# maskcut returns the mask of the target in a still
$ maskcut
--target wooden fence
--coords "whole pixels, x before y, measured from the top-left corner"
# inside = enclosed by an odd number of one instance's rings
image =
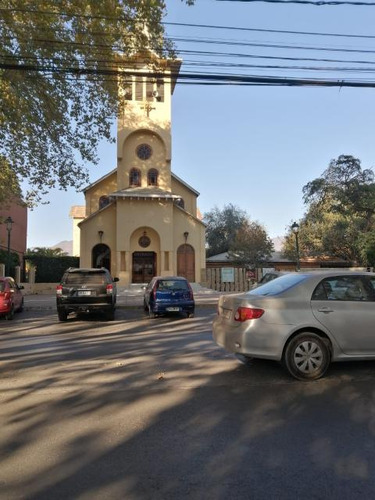
[[[245,268],[234,268],[234,282],[223,282],[222,279],[221,266],[216,268],[206,268],[206,285],[207,287],[217,291],[232,292],[241,292],[248,291],[252,285],[252,281],[247,278],[247,273]]]

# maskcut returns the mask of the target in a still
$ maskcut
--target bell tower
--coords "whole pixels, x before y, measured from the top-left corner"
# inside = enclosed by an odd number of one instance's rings
[[[121,101],[121,112],[117,122],[117,181],[118,189],[157,187],[166,191],[171,191],[171,99],[180,67],[181,61],[156,60],[154,65],[150,64],[156,56],[148,52],[148,58],[135,58],[132,64],[132,69],[124,69],[119,84],[119,97]],[[156,73],[152,66],[159,68]]]

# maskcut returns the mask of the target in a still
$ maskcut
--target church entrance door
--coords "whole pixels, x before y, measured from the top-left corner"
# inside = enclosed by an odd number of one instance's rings
[[[152,278],[156,273],[156,252],[133,252],[132,273],[132,283],[146,283],[150,282]]]
[[[194,249],[191,245],[187,244],[183,244],[178,248],[177,253],[177,271],[178,275],[186,278],[190,282],[195,282],[195,254]]]

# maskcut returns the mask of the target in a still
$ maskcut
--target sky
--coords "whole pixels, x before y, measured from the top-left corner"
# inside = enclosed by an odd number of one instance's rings
[[[262,86],[202,86],[177,84],[172,101],[172,171],[199,192],[198,205],[202,213],[232,203],[264,226],[271,238],[284,235],[292,222],[301,218],[305,210],[302,195],[303,186],[323,173],[330,161],[343,153],[361,159],[363,169],[375,166],[375,89],[337,87],[329,88]],[[375,7],[344,6],[317,6],[255,2],[199,0],[191,8],[178,0],[166,0],[168,14],[164,22],[274,30],[339,34],[372,35]],[[324,67],[330,66],[371,68],[375,61],[375,38],[328,37],[251,31],[223,30],[166,24],[167,34],[172,37],[191,38],[190,42],[176,41],[177,51],[190,50],[242,53],[268,56],[345,60],[331,63],[264,59],[243,59],[246,64],[305,66]],[[44,200],[51,202],[29,211],[27,248],[51,246],[65,240],[72,240],[72,221],[69,217],[70,206],[84,204],[84,195],[71,189],[66,191],[53,190]],[[235,71],[247,75],[311,78],[372,79],[372,73],[297,70],[249,68]],[[116,145],[103,143],[99,150],[100,164],[89,169],[91,183],[116,167]],[[180,55],[184,62],[181,71],[195,71],[187,62],[197,61],[199,56]],[[230,57],[209,56],[208,61],[235,61]],[[288,45],[288,49],[258,47],[261,44]],[[349,61],[366,61],[366,64],[344,64]],[[222,69],[209,68],[205,71],[223,73]],[[195,42],[198,38],[212,41],[205,44]],[[311,50],[311,47],[328,48],[332,50]],[[227,45],[230,40],[237,45]]]

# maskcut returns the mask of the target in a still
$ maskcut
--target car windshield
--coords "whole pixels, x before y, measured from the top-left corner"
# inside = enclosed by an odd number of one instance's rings
[[[104,272],[70,272],[66,277],[65,283],[69,285],[80,284],[106,284],[106,276]]]
[[[188,285],[186,281],[180,280],[163,280],[158,282],[157,289],[161,291],[176,290],[186,290],[188,289]]]
[[[308,276],[304,274],[295,274],[288,274],[279,277],[275,279],[248,292],[247,291],[247,295],[276,295],[281,293],[301,282]]]

